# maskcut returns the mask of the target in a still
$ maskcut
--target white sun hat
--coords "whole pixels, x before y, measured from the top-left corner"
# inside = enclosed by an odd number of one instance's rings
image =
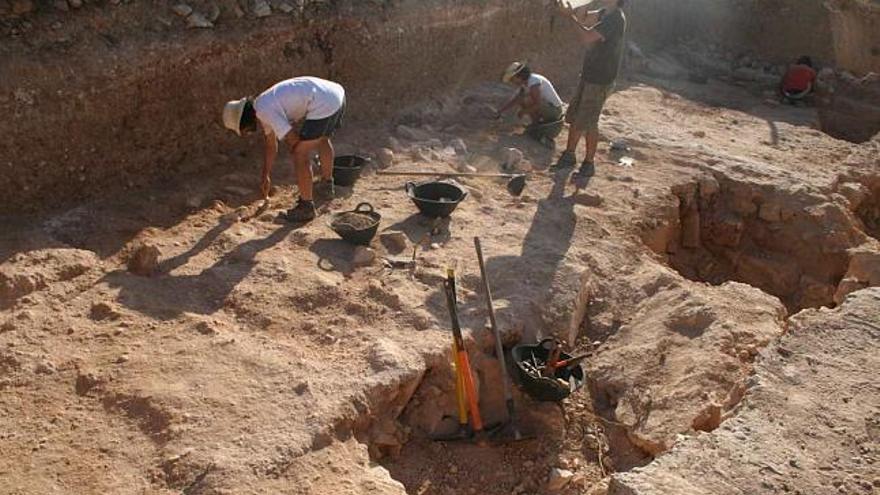
[[[508,83],[525,67],[525,63],[516,61],[512,63],[505,71],[502,78],[502,82]]]
[[[223,125],[234,132],[241,137],[241,128],[240,130],[241,118],[248,98],[243,98],[241,99],[227,102],[224,107],[222,116],[223,120]]]

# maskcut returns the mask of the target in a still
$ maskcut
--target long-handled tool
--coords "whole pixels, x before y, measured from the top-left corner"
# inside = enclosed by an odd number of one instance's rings
[[[444,282],[444,287],[451,319],[456,356],[456,368],[459,375],[470,415],[473,433],[477,438],[478,444],[485,444],[485,434],[479,409],[478,400],[471,367],[464,343],[459,320],[457,306],[455,274],[453,269],[447,269],[447,276]]]
[[[457,411],[457,418],[458,426],[456,431],[447,434],[433,435],[431,439],[437,441],[447,441],[466,440],[471,438],[473,434],[468,421],[468,408],[464,390],[463,375],[458,364],[458,347],[456,341],[453,339],[452,352],[453,362],[452,362],[455,379],[455,388]]]
[[[525,189],[527,177],[525,174],[482,173],[466,173],[468,172],[458,173],[424,172],[420,171],[406,172],[382,171],[377,171],[377,175],[394,176],[436,177],[452,178],[471,177],[496,178],[503,178],[508,179],[507,190],[512,196],[520,196]]]
[[[490,319],[490,322],[495,338],[496,353],[502,370],[502,380],[507,412],[508,413],[507,426],[512,430],[511,435],[513,439],[517,441],[527,438],[519,429],[511,387],[511,381],[509,376],[500,332],[497,325],[492,295],[484,260],[481,244],[479,237],[475,237],[474,242],[480,267],[482,280]]]

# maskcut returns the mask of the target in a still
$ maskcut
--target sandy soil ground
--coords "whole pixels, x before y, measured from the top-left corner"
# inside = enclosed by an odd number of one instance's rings
[[[499,170],[510,146],[523,152],[523,168],[533,170],[524,196],[513,199],[500,181],[463,180],[471,195],[422,247],[416,271],[391,268],[381,258],[403,256],[434,227],[408,202],[401,178],[366,173],[353,189],[320,206],[324,212],[348,210],[367,200],[382,214],[381,232],[404,232],[407,248],[402,254],[374,241],[375,260],[360,263],[357,250],[336,238],[323,217],[300,229],[277,221],[277,214],[292,202],[291,173],[280,165],[272,209],[254,219],[239,220],[256,210],[257,154],[216,156],[217,164],[240,171],[220,177],[185,177],[146,192],[90,203],[50,218],[26,219],[2,233],[0,330],[0,484],[7,493],[314,493],[604,493],[610,474],[646,464],[698,430],[704,432],[681,449],[727,434],[729,425],[753,421],[739,410],[742,399],[765,401],[748,383],[758,361],[760,377],[775,365],[781,347],[808,345],[813,335],[765,350],[789,329],[821,327],[821,314],[811,310],[792,327],[788,312],[841,300],[852,290],[880,283],[877,241],[866,225],[876,220],[860,206],[876,200],[878,142],[857,146],[817,132],[813,110],[779,105],[742,87],[711,79],[708,85],[636,78],[612,97],[605,115],[597,175],[577,189],[565,174],[548,172],[556,154],[515,134],[516,123],[486,120],[485,105],[498,103],[505,91],[491,84],[403,111],[396,124],[344,131],[339,151],[373,153],[386,146],[394,152],[393,170]],[[458,268],[462,311],[486,417],[504,417],[472,238],[482,237],[502,326],[509,341],[557,334],[596,356],[587,363],[590,387],[558,406],[537,404],[517,394],[524,426],[538,433],[538,439],[497,448],[429,442],[429,430],[455,411],[448,353],[451,338],[440,278],[446,265]],[[128,271],[129,258],[145,244],[159,249],[159,265],[151,277]],[[822,418],[799,415],[777,434],[796,447]],[[872,383],[878,365],[865,341],[863,366],[846,366],[847,383]],[[823,493],[813,479],[825,467],[804,463],[807,473],[786,485],[803,493]],[[877,324],[875,292],[854,295],[860,311],[868,329]],[[633,166],[624,166],[608,148],[611,140],[626,140]],[[861,387],[865,404],[877,404],[877,388]],[[795,405],[765,398],[775,415]],[[549,479],[552,469],[567,469],[562,486]],[[707,493],[743,493],[720,483]],[[828,430],[825,443],[844,439],[845,433]],[[820,397],[830,377],[808,392]],[[844,467],[832,464],[833,476],[844,479]]]

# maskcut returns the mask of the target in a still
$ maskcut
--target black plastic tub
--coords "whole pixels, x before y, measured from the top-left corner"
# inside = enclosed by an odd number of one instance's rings
[[[344,155],[335,157],[333,170],[334,184],[338,186],[347,187],[351,187],[358,179],[364,167],[370,161],[366,158],[358,155]]]
[[[535,400],[550,402],[558,402],[566,398],[584,385],[584,371],[580,365],[576,365],[569,368],[557,370],[555,377],[537,377],[528,372],[524,363],[535,359],[540,363],[547,361],[549,350],[541,343],[529,345],[518,345],[512,349],[512,355],[520,380],[523,391]],[[573,356],[563,352],[559,356],[560,361],[568,359]]]
[[[344,240],[353,244],[364,245],[368,245],[375,236],[378,230],[381,219],[381,215],[373,210],[373,206],[365,202],[359,204],[355,209],[350,211],[337,213],[331,216],[328,223],[331,229],[335,232]]]
[[[431,181],[419,183],[408,182],[405,187],[408,195],[423,215],[434,218],[441,218],[448,217],[468,195],[467,191],[455,181],[448,180],[446,181]]]

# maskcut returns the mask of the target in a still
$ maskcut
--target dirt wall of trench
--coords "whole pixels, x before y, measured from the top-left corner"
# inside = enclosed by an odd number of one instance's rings
[[[663,0],[638,0],[630,7],[634,39],[654,45],[673,43],[682,38],[694,38],[724,48],[734,57],[745,56],[778,63],[788,62],[801,55],[810,55],[822,65],[831,65],[860,74],[880,71],[880,5],[869,0],[678,0],[674,2]]]
[[[333,78],[347,87],[350,96],[349,117],[366,122],[399,111],[401,106],[451,88],[498,76],[509,61],[520,58],[535,60],[538,66],[566,67],[561,61],[579,52],[563,28],[551,24],[543,3],[530,0],[500,1],[435,0],[391,2],[306,3],[303,11],[258,18],[235,3],[221,5],[213,29],[190,29],[166,6],[86,4],[75,11],[59,12],[38,4],[34,12],[0,19],[8,45],[0,48],[0,112],[9,117],[0,121],[0,214],[51,208],[111,190],[133,187],[148,180],[222,166],[223,154],[241,150],[244,144],[219,126],[221,104],[232,98],[257,93],[275,81],[301,73]],[[210,11],[215,4],[189,3],[199,12]]]

